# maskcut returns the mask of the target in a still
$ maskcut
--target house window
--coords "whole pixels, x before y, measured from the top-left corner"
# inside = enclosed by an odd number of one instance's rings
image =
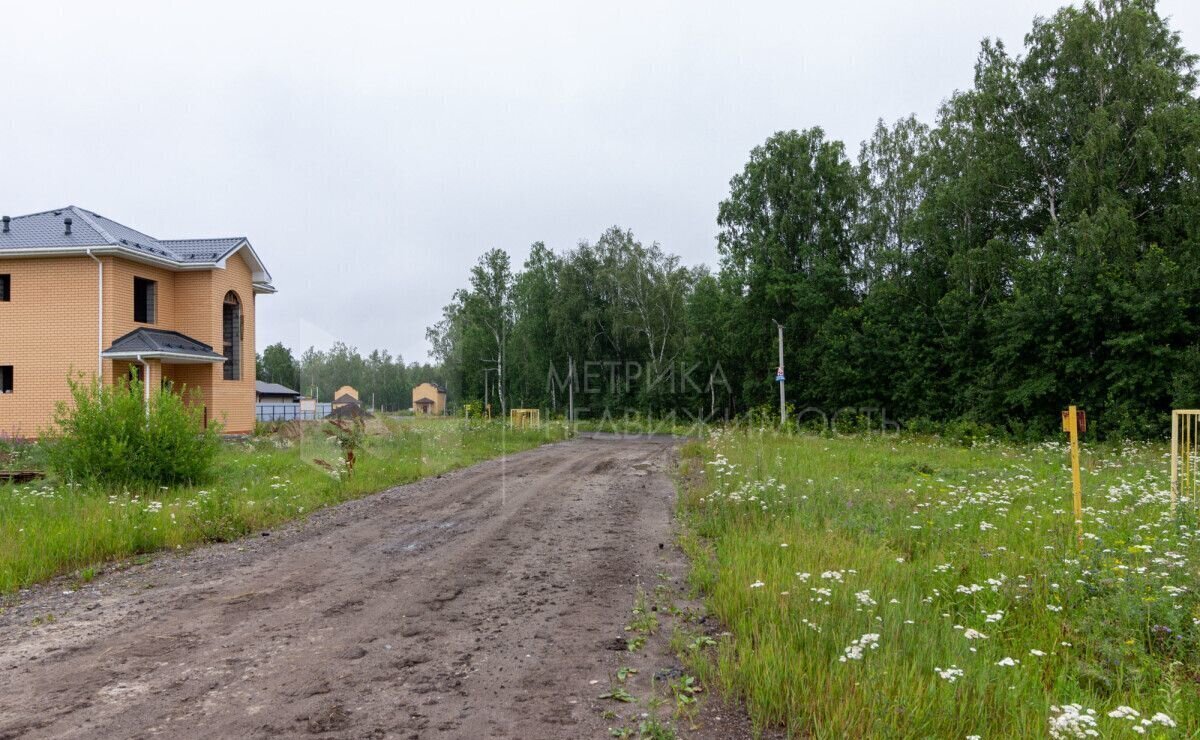
[[[156,320],[156,303],[157,283],[151,280],[135,277],[134,282],[134,322],[153,324]]]
[[[9,365],[0,366],[0,394],[8,394],[12,393],[14,389],[13,384],[13,366]]]
[[[226,359],[224,366],[224,380],[240,380],[240,370],[242,350],[242,337],[243,331],[242,306],[237,294],[232,291],[226,294],[222,308],[223,344],[223,353]]]
[[[11,299],[11,275],[7,274],[0,274],[0,302],[9,302]]]

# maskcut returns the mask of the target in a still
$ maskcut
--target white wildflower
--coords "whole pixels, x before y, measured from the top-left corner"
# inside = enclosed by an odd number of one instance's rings
[[[1153,715],[1150,719],[1151,722],[1162,725],[1169,728],[1174,728],[1177,726],[1174,720],[1164,713],[1158,712]]]
[[[955,682],[964,675],[964,671],[955,665],[945,669],[939,667],[935,667],[935,671],[939,676],[941,678],[951,683]]]
[[[844,649],[844,653],[838,660],[843,663],[849,660],[862,660],[864,649],[877,649],[880,635],[876,633],[868,633],[853,641],[850,646]]]
[[[1061,706],[1052,706],[1049,720],[1049,733],[1051,737],[1056,739],[1098,737],[1099,733],[1095,728],[1096,724],[1095,711],[1091,709],[1084,709],[1080,704],[1070,704]]]

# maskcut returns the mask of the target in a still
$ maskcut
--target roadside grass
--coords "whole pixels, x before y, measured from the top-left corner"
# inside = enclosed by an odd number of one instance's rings
[[[728,429],[682,448],[680,514],[686,528],[681,543],[693,562],[692,583],[732,634],[689,661],[697,676],[744,700],[757,727],[784,727],[795,737],[1084,737],[1089,729],[1107,736],[1196,736],[1200,731],[1200,535],[1190,503],[1171,513],[1165,446],[1129,444],[1090,448],[1084,454],[1084,536],[1078,541],[1073,523],[1068,455],[1061,443],[1015,446],[987,442],[968,448],[928,438],[874,435],[831,438]]]
[[[0,472],[14,471],[41,470],[45,464],[44,448],[33,442],[11,439],[0,434]]]
[[[659,416],[631,413],[620,416],[607,415],[593,418],[576,419],[574,429],[580,432],[599,432],[619,434],[648,435],[702,436],[708,427],[701,420],[694,420],[671,413]]]
[[[229,541],[301,517],[317,509],[509,453],[513,453],[566,437],[562,426],[545,424],[541,430],[512,431],[497,423],[386,418],[372,423],[377,433],[367,436],[352,476],[339,478],[312,461],[338,462],[339,451],[322,424],[294,425],[285,433],[225,443],[208,485],[165,488],[106,490],[77,486],[65,481],[44,480],[22,485],[0,485],[0,593],[9,592],[75,570],[81,580],[91,580],[98,564],[164,549],[180,549],[206,542]]]

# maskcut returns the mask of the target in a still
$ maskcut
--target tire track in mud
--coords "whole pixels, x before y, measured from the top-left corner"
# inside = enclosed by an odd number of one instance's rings
[[[678,572],[682,555],[669,546],[674,490],[666,474],[672,443],[663,440],[585,439],[542,447],[324,510],[271,536],[197,550],[106,576],[69,597],[53,586],[37,589],[0,617],[0,737],[208,737],[312,735],[318,737],[603,737],[608,733],[594,702],[595,680],[610,674],[619,658],[601,646],[621,635],[639,578],[645,581],[669,565]],[[54,613],[54,623],[32,625],[34,615]]]

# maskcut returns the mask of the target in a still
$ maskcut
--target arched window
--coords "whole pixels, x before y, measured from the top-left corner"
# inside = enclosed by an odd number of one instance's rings
[[[225,295],[222,308],[223,342],[223,353],[226,359],[224,365],[224,380],[240,380],[240,370],[241,366],[243,326],[241,301],[235,292],[231,291]]]

